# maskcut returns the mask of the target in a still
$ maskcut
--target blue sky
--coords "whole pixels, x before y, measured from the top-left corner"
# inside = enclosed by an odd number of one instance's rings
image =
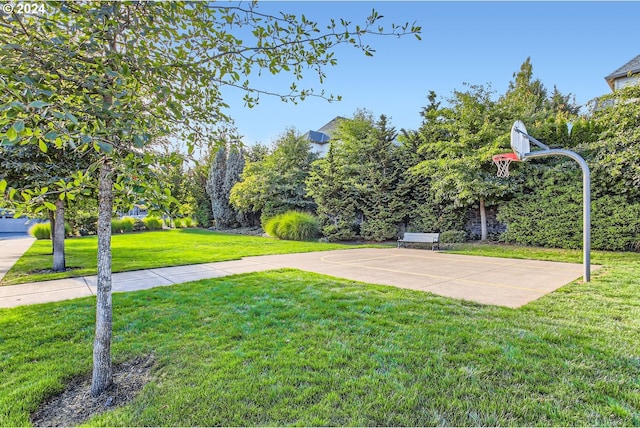
[[[385,113],[396,128],[415,129],[420,125],[419,111],[427,104],[428,90],[434,90],[439,96],[448,97],[454,89],[464,89],[464,83],[490,85],[499,94],[504,93],[513,75],[527,57],[531,57],[534,74],[551,91],[555,84],[562,93],[571,93],[581,105],[598,96],[611,91],[603,78],[640,53],[640,2],[483,2],[367,1],[345,2],[270,1],[260,3],[259,11],[304,14],[308,18],[324,24],[331,18],[341,18],[362,23],[374,7],[383,16],[383,25],[416,21],[422,28],[422,42],[412,37],[371,37],[368,41],[376,50],[374,57],[367,57],[352,47],[342,46],[336,51],[338,66],[325,69],[327,78],[322,86],[312,72],[299,84],[342,96],[343,101],[330,103],[319,99],[309,99],[297,105],[283,103],[278,99],[262,98],[259,105],[251,109],[243,106],[242,93],[230,91],[225,99],[230,105],[229,112],[246,144],[262,143],[269,144],[290,126],[302,132],[318,129],[337,115],[351,117],[358,108],[370,110],[376,117]],[[274,79],[264,80],[264,85],[285,92],[293,80],[292,76],[279,76]]]

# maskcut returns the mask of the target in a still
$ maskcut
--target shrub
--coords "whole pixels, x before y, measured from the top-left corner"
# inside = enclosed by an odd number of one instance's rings
[[[134,230],[135,223],[135,219],[134,219],[130,217],[125,217],[121,219],[121,225],[123,232],[133,232]]]
[[[111,229],[112,233],[122,233],[123,231],[122,220],[118,219],[112,219],[111,222]]]
[[[450,231],[445,231],[440,234],[440,243],[461,243],[466,241],[467,234],[466,231],[456,230],[452,230]]]
[[[162,220],[158,217],[148,216],[143,219],[143,220],[146,230],[162,230],[163,224]]]
[[[191,227],[195,226],[193,219],[190,217],[184,217],[186,218],[182,219],[184,224],[184,227]]]
[[[295,211],[289,211],[276,216],[270,219],[265,223],[264,228],[268,235],[281,239],[301,241],[315,239],[319,233],[319,225],[317,217],[307,213]]]
[[[133,230],[136,232],[143,231],[145,230],[145,225],[142,219],[136,218],[138,219],[135,219]]]
[[[28,233],[33,237],[39,240],[47,239],[51,239],[51,231],[49,223],[36,223],[29,228]]]
[[[98,217],[96,213],[87,211],[79,211],[69,220],[74,229],[78,231],[81,236],[94,235],[97,233],[97,223]]]
[[[500,210],[499,219],[508,224],[507,230],[501,238],[507,242],[513,242],[523,245],[529,245],[577,249],[582,247],[583,242],[582,227],[582,207],[581,194],[576,191],[564,194],[557,193],[552,197],[539,197],[540,191],[533,194],[522,196],[507,203]],[[606,195],[592,200],[591,239],[592,249],[617,251],[636,250],[640,241],[640,203],[629,203],[624,197]],[[569,186],[562,186],[563,190]]]
[[[33,237],[39,240],[46,239],[51,239],[51,230],[50,223],[46,222],[47,223],[37,223],[29,228],[28,233]],[[65,237],[71,236],[71,228],[69,224],[65,223]]]
[[[322,228],[322,233],[330,242],[347,241],[355,239],[357,235],[356,231],[357,223],[339,218],[334,219],[326,218],[323,223],[327,223]]]
[[[175,218],[173,221],[174,227],[177,228],[183,228],[184,226],[183,219],[179,218]]]
[[[361,224],[360,231],[361,236],[366,240],[380,242],[392,239],[397,239],[399,231],[397,225],[387,219],[368,219]]]

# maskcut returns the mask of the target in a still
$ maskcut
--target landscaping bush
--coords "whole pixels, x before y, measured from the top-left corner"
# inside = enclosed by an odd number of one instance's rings
[[[577,249],[583,246],[582,218],[582,196],[575,187],[558,185],[556,190],[535,193],[519,197],[501,207],[498,219],[508,225],[507,230],[502,236],[502,240],[523,245]],[[593,249],[617,251],[637,251],[640,241],[640,203],[630,204],[624,197],[606,195],[592,201],[591,244]],[[552,196],[545,193],[553,193]]]
[[[135,232],[144,231],[145,229],[145,225],[142,219],[136,218],[138,219],[135,219],[133,230]]]
[[[185,218],[181,220],[183,220],[184,226],[185,227],[189,228],[190,227],[194,227],[195,225],[194,220],[190,217],[185,217]]]
[[[173,221],[174,227],[177,228],[183,228],[184,226],[183,219],[179,218],[175,218]]]
[[[98,217],[96,213],[87,211],[78,211],[73,217],[69,219],[72,226],[81,236],[93,235],[97,234],[97,223]]]
[[[335,224],[331,223],[322,227],[322,233],[327,239],[327,241],[331,242],[348,241],[353,240],[358,236],[355,230],[355,226],[353,223],[346,221],[339,221]]]
[[[151,231],[156,230],[162,230],[163,226],[163,223],[161,219],[157,217],[149,216],[143,219],[144,224],[146,229]]]
[[[307,213],[295,211],[290,211],[276,216],[270,219],[265,223],[264,228],[267,234],[280,239],[302,241],[314,239],[319,235],[319,223],[317,217]]]
[[[452,230],[450,231],[445,231],[440,234],[440,243],[461,243],[466,241],[467,235],[466,231],[458,230]]]
[[[134,219],[130,217],[125,217],[121,219],[121,225],[123,232],[133,232],[134,230],[135,223],[135,219]]]
[[[122,220],[118,219],[112,219],[111,222],[111,232],[114,233],[122,233],[123,231]]]
[[[368,219],[361,224],[360,231],[360,235],[366,240],[380,242],[392,239],[397,239],[399,230],[398,225],[388,219],[376,218]]]
[[[51,239],[51,231],[49,223],[36,223],[30,227],[28,231],[29,235],[39,240],[46,239]]]
[[[39,240],[46,239],[51,239],[51,230],[50,223],[46,222],[47,223],[37,223],[30,227],[28,231],[29,235]],[[70,236],[72,231],[70,226],[65,223],[65,236]]]

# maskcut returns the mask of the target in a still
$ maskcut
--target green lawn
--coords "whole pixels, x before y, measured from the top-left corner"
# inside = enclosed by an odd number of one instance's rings
[[[291,270],[239,275],[132,293],[114,294],[114,355],[116,362],[151,353],[156,357],[152,380],[130,404],[95,417],[87,424],[108,426],[383,425],[485,425],[640,426],[640,253],[594,253],[594,260],[605,265],[588,284],[576,282],[519,309],[510,309],[462,302],[421,292],[359,283]],[[0,426],[29,425],[29,415],[41,401],[61,390],[69,378],[90,372],[95,299],[87,298],[0,311]],[[470,246],[459,251],[485,255],[518,255],[519,248],[496,246]],[[538,249],[531,253],[540,259],[565,260],[580,253]]]
[[[345,245],[314,242],[298,242],[251,236],[221,234],[199,229],[183,229],[179,230],[123,234],[115,234],[112,238],[112,272],[118,272],[160,267],[234,260],[249,256],[303,252],[353,248]],[[33,272],[50,269],[52,260],[50,240],[40,240],[35,243],[4,277],[0,285],[7,285],[79,276],[92,275],[96,273],[97,245],[97,236],[66,239],[66,266],[77,268],[63,273],[38,274]]]

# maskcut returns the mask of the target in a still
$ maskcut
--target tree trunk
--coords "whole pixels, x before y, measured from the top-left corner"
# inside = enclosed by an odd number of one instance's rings
[[[93,371],[91,389],[91,395],[95,397],[107,389],[112,384],[112,369],[110,348],[112,331],[112,301],[111,288],[112,284],[111,271],[111,218],[113,206],[112,168],[110,160],[105,160],[101,166],[99,174],[98,213],[98,235],[97,280],[96,327],[93,355]]]
[[[487,240],[487,222],[485,205],[485,201],[482,197],[480,200],[479,208],[480,206],[481,228],[481,240]]]
[[[49,213],[50,229],[50,234],[52,249],[52,254],[54,254],[55,250],[55,223],[56,225],[55,217],[55,212],[49,210],[48,213]]]
[[[58,199],[55,203],[56,207],[55,214],[55,221],[51,228],[52,232],[53,250],[53,271],[58,272],[62,272],[66,270],[65,255],[65,238],[64,201]]]

